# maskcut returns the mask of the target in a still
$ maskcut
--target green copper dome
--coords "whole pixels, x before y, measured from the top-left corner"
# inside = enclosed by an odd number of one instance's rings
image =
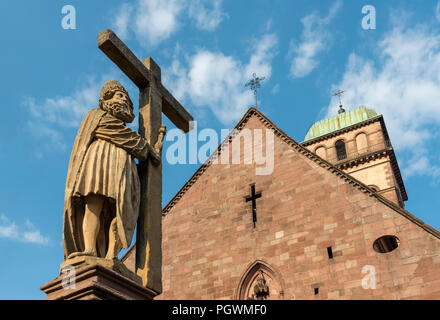
[[[358,108],[344,112],[338,114],[332,117],[321,120],[313,124],[310,128],[305,137],[304,141],[312,140],[313,139],[330,133],[341,129],[364,121],[375,117],[378,115],[374,110],[363,107],[358,107]]]

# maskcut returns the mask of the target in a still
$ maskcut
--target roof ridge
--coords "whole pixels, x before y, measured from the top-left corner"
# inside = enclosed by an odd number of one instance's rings
[[[400,207],[393,202],[385,198],[363,183],[352,176],[339,169],[335,166],[306,148],[289,136],[277,126],[260,111],[251,106],[234,128],[207,160],[200,166],[192,176],[182,187],[163,209],[161,214],[166,215],[171,209],[182,197],[186,192],[198,179],[219,155],[226,143],[229,143],[231,138],[233,137],[234,129],[240,131],[252,116],[256,115],[265,126],[273,130],[275,135],[295,149],[299,152],[315,162],[322,167],[330,171],[351,184],[355,185],[360,190],[375,198],[422,228],[434,236],[440,239],[440,232],[434,228],[426,224],[406,210]]]

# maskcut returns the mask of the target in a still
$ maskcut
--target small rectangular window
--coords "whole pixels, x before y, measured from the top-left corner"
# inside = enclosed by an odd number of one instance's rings
[[[333,257],[332,247],[328,247],[327,250],[329,259],[332,259]]]
[[[314,288],[314,294],[317,295],[319,294],[319,288]]]

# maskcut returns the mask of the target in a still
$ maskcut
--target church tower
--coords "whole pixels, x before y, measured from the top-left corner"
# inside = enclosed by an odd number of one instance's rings
[[[388,135],[383,116],[378,114],[373,110],[364,107],[360,107],[346,112],[341,105],[338,115],[318,121],[312,125],[306,135],[302,145],[319,156],[373,189],[380,194],[403,208],[404,202],[408,199],[395,154]]]

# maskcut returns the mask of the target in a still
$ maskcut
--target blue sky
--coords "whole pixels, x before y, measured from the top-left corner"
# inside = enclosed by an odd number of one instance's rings
[[[151,55],[161,67],[163,82],[197,120],[199,128],[231,129],[253,102],[252,94],[243,85],[253,72],[266,77],[259,92],[260,108],[272,121],[293,138],[301,142],[311,124],[336,112],[338,103],[332,94],[338,87],[347,91],[342,99],[346,109],[364,105],[383,114],[403,175],[409,198],[405,208],[429,225],[439,229],[440,185],[440,6],[437,0],[411,1],[326,1],[297,0],[293,1],[203,1],[142,0],[128,1],[17,1],[0,2],[1,57],[0,62],[3,123],[0,127],[0,252],[2,259],[0,267],[0,299],[40,299],[45,297],[38,287],[56,277],[62,258],[62,217],[65,179],[72,145],[81,119],[90,108],[96,107],[100,88],[107,79],[117,79],[127,87],[133,101],[137,102],[137,89],[97,47],[97,34],[108,28],[114,30],[141,60]],[[164,163],[164,206],[200,165],[172,165]],[[362,7],[372,4],[376,11],[376,29],[362,29]],[[62,29],[63,5],[72,5],[76,10],[76,29]],[[170,130],[173,126],[164,116],[164,122]]]

